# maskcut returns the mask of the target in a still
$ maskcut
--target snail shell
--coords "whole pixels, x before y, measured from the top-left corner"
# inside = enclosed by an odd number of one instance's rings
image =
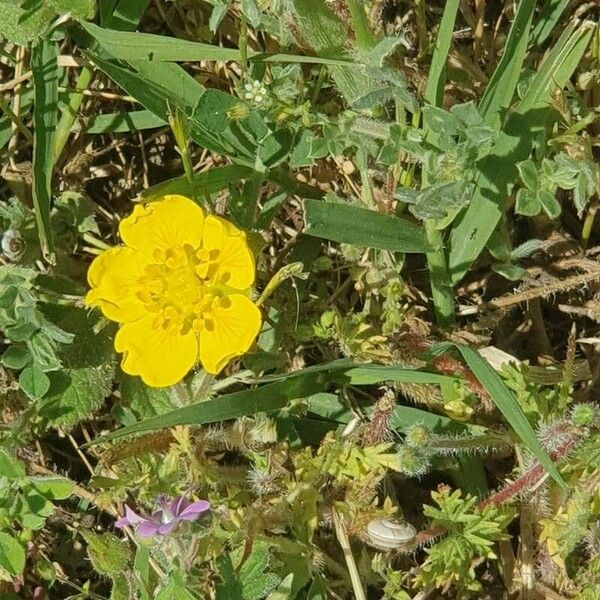
[[[370,544],[375,547],[382,550],[400,550],[409,551],[414,545],[416,534],[416,529],[408,523],[389,518],[383,519],[375,519],[369,522],[367,526],[367,532]]]
[[[12,262],[17,262],[22,256],[25,250],[24,243],[19,231],[12,229],[8,229],[2,234],[0,242],[1,251],[8,260]]]

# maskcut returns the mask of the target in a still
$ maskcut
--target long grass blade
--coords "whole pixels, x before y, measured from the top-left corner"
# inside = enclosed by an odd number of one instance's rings
[[[54,141],[57,122],[58,88],[58,47],[56,42],[41,39],[33,48],[31,60],[34,86],[34,111],[33,180],[32,193],[39,239],[43,256],[50,264],[55,262],[52,230],[50,221],[51,199],[51,185],[52,177]]]
[[[516,88],[527,52],[529,36],[534,9],[536,4],[535,0],[521,0],[519,5],[506,42],[503,55],[494,72],[487,86],[479,105],[480,113],[490,125],[500,128],[500,111],[508,108],[513,99]]]
[[[308,368],[295,372],[265,378],[261,381],[270,381],[265,385],[224,395],[218,398],[189,405],[156,417],[150,418],[107,435],[97,441],[107,441],[133,434],[188,424],[206,424],[240,417],[261,412],[271,412],[279,410],[295,399],[304,398],[325,390],[328,386],[340,383],[358,385],[376,384],[385,381],[402,381],[438,384],[450,381],[449,377],[433,373],[421,372],[409,367],[388,367],[376,365],[357,365],[345,360],[341,360]]]
[[[458,9],[460,4],[460,0],[447,0],[439,30],[437,37],[425,93],[425,98],[428,103],[437,106],[441,105],[444,89],[447,58],[451,45],[454,26]]]
[[[565,484],[556,467],[547,453],[543,448],[536,436],[535,432],[513,394],[499,376],[485,360],[474,350],[467,346],[456,345],[468,366],[489,394],[492,400],[511,427],[523,443],[541,463],[550,475],[561,487],[565,488]]]
[[[102,28],[87,22],[82,22],[81,26],[92,36],[103,50],[115,58],[129,61],[138,60],[146,60],[159,62],[210,61],[241,61],[241,56],[240,50],[202,43],[189,41],[171,37],[145,33],[119,31],[115,30]],[[261,53],[253,51],[248,51],[248,60],[256,62],[277,62],[322,64],[336,66],[355,66],[354,62],[348,60],[280,53]]]

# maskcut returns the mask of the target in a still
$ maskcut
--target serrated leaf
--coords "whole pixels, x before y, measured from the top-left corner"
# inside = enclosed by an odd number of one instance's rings
[[[81,533],[87,544],[87,553],[93,567],[99,574],[113,578],[118,578],[126,568],[129,562],[130,556],[129,548],[123,540],[112,534],[107,533],[103,534],[82,530]]]
[[[114,372],[115,359],[112,340],[110,335],[111,329],[106,328],[97,334],[92,330],[98,318],[95,314],[88,315],[85,310],[72,307],[49,305],[44,307],[47,318],[63,329],[74,335],[73,343],[61,349],[60,358],[65,367],[60,371],[49,373],[50,388],[39,409],[39,414],[49,420],[53,426],[63,426],[70,427],[90,416],[93,411],[98,409],[111,391]]]
[[[233,566],[231,558],[228,553],[217,558],[217,566],[222,583],[217,586],[216,594],[217,600],[231,600],[234,598],[242,598],[243,588]]]
[[[172,402],[171,388],[152,388],[144,384],[139,377],[134,377],[123,373],[119,373],[118,380],[120,385],[121,397],[130,407],[140,419],[145,419],[163,414],[175,409],[176,405]]]
[[[0,531],[0,567],[13,576],[18,576],[23,572],[25,565],[25,550],[17,540],[8,534]]]
[[[114,372],[114,365],[111,363],[96,367],[85,367],[65,370],[51,373],[49,390],[38,411],[39,415],[49,420],[52,426],[72,427],[81,421],[90,417],[93,412],[99,408],[111,391]]]

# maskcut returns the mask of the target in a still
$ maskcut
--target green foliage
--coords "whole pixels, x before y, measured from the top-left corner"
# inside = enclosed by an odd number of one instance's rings
[[[0,191],[0,413],[0,580],[29,596],[33,584],[51,597],[156,600],[293,600],[360,597],[411,598],[422,588],[450,598],[484,597],[496,583],[495,543],[505,540],[514,509],[521,511],[519,526],[510,531],[512,545],[532,549],[533,576],[584,599],[598,596],[600,425],[597,408],[578,399],[589,392],[570,376],[575,344],[569,343],[562,381],[534,377],[543,367],[508,365],[497,373],[475,350],[490,339],[518,357],[538,358],[523,338],[522,308],[500,313],[492,299],[505,288],[489,272],[517,281],[558,253],[545,223],[591,246],[598,184],[595,87],[600,49],[585,4],[574,19],[564,0],[521,0],[499,17],[487,8],[483,19],[458,0],[419,2],[403,13],[399,2],[298,0],[98,0],[98,21],[93,0],[0,0],[0,34],[6,83],[0,98],[0,141],[6,184]],[[265,325],[251,351],[214,378],[198,369],[172,388],[152,388],[116,367],[115,328],[83,305],[90,257],[119,242],[118,223],[131,211],[130,200],[147,202],[182,193],[245,230],[256,260],[256,284],[247,294],[260,305]],[[163,535],[142,540],[133,527],[125,535],[111,529],[112,515],[127,506],[149,515],[158,497],[207,498],[212,511]],[[564,345],[565,313],[558,318],[551,300],[530,309],[536,340],[558,360]],[[374,552],[372,525],[393,528],[405,520],[428,547],[412,555]],[[575,307],[588,291],[581,288],[566,301],[576,320],[596,316],[593,303]],[[451,480],[458,489],[433,492],[433,506],[421,506],[433,482]],[[455,286],[474,265],[478,273],[455,293]],[[521,583],[505,560],[505,582]],[[345,532],[331,523],[339,513]]]
[[[54,501],[69,499],[73,490],[73,484],[68,478],[57,476],[27,476],[22,463],[5,450],[0,447],[0,579],[21,574],[25,566],[25,543],[32,537],[33,532],[43,528],[47,520],[55,511]]]
[[[560,214],[561,208],[556,198],[558,188],[574,190],[574,202],[579,214],[583,211],[590,196],[594,193],[596,177],[593,165],[586,161],[572,159],[562,152],[551,160],[544,157],[539,170],[533,160],[529,159],[518,164],[519,173],[524,186],[518,190],[516,197],[516,210],[518,214],[529,216],[535,216],[543,210],[550,218],[557,218]]]
[[[273,573],[269,572],[270,557],[268,544],[261,542],[253,542],[251,553],[236,570],[233,566],[234,562],[239,562],[240,552],[236,553],[238,560],[233,555],[224,555],[218,559],[219,574],[223,582],[217,589],[217,599],[226,600],[234,597],[243,600],[260,600],[264,598],[278,586],[281,580],[278,576]]]
[[[34,399],[43,396],[48,387],[46,372],[57,370],[62,364],[59,355],[60,345],[72,343],[73,335],[52,323],[42,312],[34,291],[35,271],[15,266],[0,266],[0,326],[5,336],[12,344],[5,352],[2,358],[2,363],[9,368],[24,369],[23,382],[25,391]]]
[[[69,331],[73,336],[73,344],[63,350],[61,357],[64,367],[60,372],[50,374],[50,387],[39,408],[39,414],[50,421],[51,426],[72,427],[80,421],[89,417],[93,411],[99,408],[111,391],[114,372],[114,353],[111,335],[111,328],[106,328],[97,334],[94,329],[98,322],[98,317],[78,308],[52,306],[47,308],[48,315],[59,325]]]
[[[482,589],[475,570],[475,565],[483,560],[495,559],[496,555],[493,551],[494,542],[506,538],[505,528],[514,516],[510,512],[491,507],[479,510],[475,507],[477,499],[469,496],[463,497],[459,489],[451,493],[448,487],[443,487],[437,492],[432,492],[432,497],[437,507],[424,505],[424,514],[432,519],[431,528],[440,528],[448,534],[432,547],[425,550],[427,558],[419,570],[415,580],[416,584],[423,587],[431,585],[438,587],[452,585],[456,587],[459,594],[467,591],[474,592]]]
[[[109,577],[114,580],[119,578],[123,573],[129,563],[130,557],[130,553],[128,548],[121,539],[112,534],[100,534],[90,531],[86,531],[81,534],[87,543],[87,554],[95,570],[100,574]]]
[[[5,38],[11,42],[23,45],[27,44],[43,34],[52,20],[58,15],[71,14],[76,18],[89,19],[93,18],[95,11],[95,0],[36,0],[30,1],[14,0],[0,0],[0,38]]]
[[[0,575],[2,574],[2,570],[10,575],[21,575],[25,566],[25,551],[22,545],[12,536],[4,532],[0,532]]]

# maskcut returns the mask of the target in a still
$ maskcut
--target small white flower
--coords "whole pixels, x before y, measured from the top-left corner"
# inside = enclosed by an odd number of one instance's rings
[[[267,94],[267,90],[263,84],[260,81],[256,80],[251,83],[247,83],[243,86],[246,91],[244,94],[244,99],[257,105],[260,104],[264,101]]]

